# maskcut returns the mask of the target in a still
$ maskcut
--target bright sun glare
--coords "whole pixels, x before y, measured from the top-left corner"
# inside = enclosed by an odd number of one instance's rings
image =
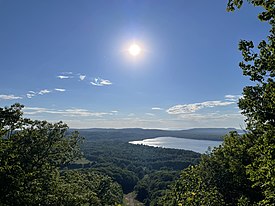
[[[133,56],[136,56],[140,54],[141,52],[141,47],[140,46],[136,44],[134,44],[130,45],[130,47],[128,49],[129,54]]]

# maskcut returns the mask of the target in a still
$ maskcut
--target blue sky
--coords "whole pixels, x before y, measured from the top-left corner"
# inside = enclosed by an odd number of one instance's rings
[[[8,106],[16,102],[24,104],[26,117],[54,122],[61,120],[74,128],[90,128],[95,127],[118,128],[133,127],[175,129],[181,129],[199,127],[246,127],[236,103],[242,92],[243,86],[251,84],[238,67],[241,55],[237,48],[239,39],[247,39],[258,42],[267,35],[268,27],[257,19],[258,9],[248,5],[233,13],[226,12],[226,0],[199,0],[195,1],[179,0],[168,1],[163,0],[48,0],[0,0],[0,107]],[[135,57],[129,54],[128,47],[134,42],[141,47],[141,54]]]

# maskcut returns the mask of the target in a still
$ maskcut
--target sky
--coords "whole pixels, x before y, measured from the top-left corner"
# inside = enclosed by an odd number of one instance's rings
[[[226,0],[200,0],[194,1],[178,0],[48,0],[0,0],[0,108],[18,102],[24,105],[24,116],[32,119],[45,120],[52,122],[63,121],[73,128],[138,128],[183,129],[203,127],[219,128],[224,127],[245,128],[244,118],[236,103],[242,94],[243,87],[252,84],[247,77],[243,76],[238,64],[243,59],[238,49],[238,43],[240,39],[252,40],[257,43],[267,36],[268,26],[257,19],[259,9],[247,4],[239,10],[232,13],[226,12]],[[133,57],[127,49],[133,44],[139,45],[141,53]]]

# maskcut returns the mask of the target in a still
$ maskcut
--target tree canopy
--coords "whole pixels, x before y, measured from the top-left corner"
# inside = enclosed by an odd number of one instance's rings
[[[182,172],[181,177],[174,183],[160,202],[161,205],[268,205],[274,205],[275,199],[275,111],[275,22],[275,0],[248,0],[248,2],[254,6],[261,7],[262,11],[258,16],[260,21],[268,23],[271,28],[267,37],[258,44],[256,50],[253,41],[243,40],[239,41],[239,48],[243,57],[243,61],[238,64],[243,71],[243,75],[248,76],[253,83],[252,86],[246,86],[243,90],[243,96],[239,101],[238,105],[242,112],[246,117],[247,129],[247,134],[241,135],[233,132],[225,136],[223,145],[215,149],[208,155],[204,155],[199,165],[190,167]],[[227,6],[227,11],[233,11],[243,5],[243,0],[229,0]]]
[[[110,177],[93,172],[69,171],[61,171],[61,166],[66,164],[76,159],[81,155],[79,144],[82,140],[77,131],[67,134],[67,125],[61,122],[55,123],[51,123],[44,121],[26,119],[22,117],[22,111],[23,105],[15,104],[10,107],[0,108],[0,186],[0,201],[1,205],[100,205],[116,205],[122,201],[122,190],[120,186],[112,181]]]

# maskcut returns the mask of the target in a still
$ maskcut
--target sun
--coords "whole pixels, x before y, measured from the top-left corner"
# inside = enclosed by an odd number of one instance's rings
[[[133,44],[132,43],[128,49],[129,54],[133,56],[138,56],[141,52],[141,48],[138,44],[134,43]]]

